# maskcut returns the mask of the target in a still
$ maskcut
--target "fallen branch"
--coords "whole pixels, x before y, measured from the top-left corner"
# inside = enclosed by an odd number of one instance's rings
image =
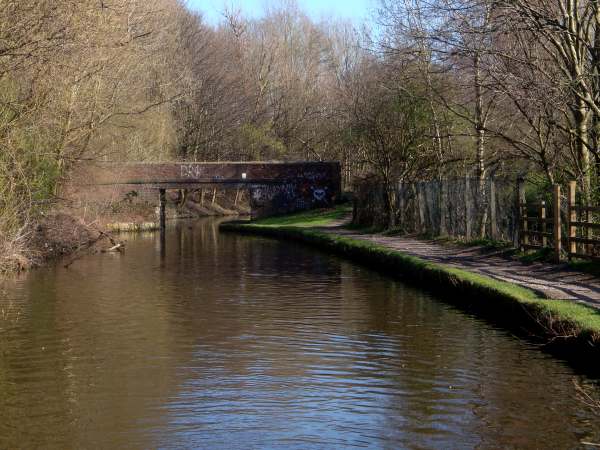
[[[122,252],[124,247],[124,244],[120,243],[116,245],[115,245],[107,250],[104,251],[106,252]]]
[[[102,239],[108,239],[112,246],[108,251],[117,251],[121,252],[124,246],[124,242],[119,242],[113,238],[110,234],[105,232],[101,230],[92,223],[90,224],[86,224],[86,227],[92,229],[98,233],[98,237],[96,239],[92,240],[81,246],[74,251],[70,260],[66,263],[64,265],[65,268],[69,268],[74,262],[82,257],[85,253],[79,251],[82,249],[88,249],[98,244]]]

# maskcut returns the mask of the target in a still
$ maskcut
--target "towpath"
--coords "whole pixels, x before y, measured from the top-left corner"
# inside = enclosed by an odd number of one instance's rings
[[[370,242],[436,263],[463,269],[499,280],[517,284],[530,289],[547,298],[573,300],[600,309],[600,279],[595,276],[571,269],[566,263],[556,265],[544,263],[527,264],[505,255],[502,251],[493,251],[480,247],[470,247],[442,244],[429,240],[424,240],[408,236],[387,236],[379,234],[366,234],[346,229],[338,222],[333,226],[322,228],[325,232],[338,234],[350,238]]]

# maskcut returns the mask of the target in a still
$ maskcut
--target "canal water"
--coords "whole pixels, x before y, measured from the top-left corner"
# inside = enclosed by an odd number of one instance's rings
[[[548,356],[534,346],[455,309],[436,298],[357,265],[300,245],[261,238],[219,233],[216,219],[177,223],[168,230],[164,253],[155,234],[129,235],[126,253],[85,256],[66,269],[63,265],[36,271],[4,285],[0,316],[0,448],[207,448],[300,448],[573,448],[600,441],[600,417],[577,396],[576,384],[592,397],[600,392],[597,382],[578,375],[564,363]]]

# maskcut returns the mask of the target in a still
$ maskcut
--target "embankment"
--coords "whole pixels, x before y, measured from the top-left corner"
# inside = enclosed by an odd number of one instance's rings
[[[49,262],[64,257],[71,259],[80,256],[86,252],[104,251],[114,246],[118,239],[110,233],[154,231],[158,230],[157,206],[156,195],[152,197],[137,194],[127,193],[121,197],[117,195],[108,201],[79,201],[76,195],[65,191],[65,198],[56,202],[32,219],[27,227],[23,227],[19,235],[12,239],[0,233],[0,275],[23,271],[44,265]],[[167,220],[210,216],[242,216],[250,213],[248,194],[244,192],[213,189],[209,191],[192,190],[184,195],[183,191],[169,191],[167,198]]]
[[[298,241],[347,258],[410,284],[438,294],[440,299],[512,331],[519,335],[543,344],[544,349],[564,357],[587,372],[600,373],[600,311],[571,301],[545,299],[528,289],[467,271],[434,263],[365,241],[337,235],[334,228],[326,229],[321,228],[347,214],[342,209],[306,213],[254,222],[231,222],[220,225],[223,231],[245,233]]]

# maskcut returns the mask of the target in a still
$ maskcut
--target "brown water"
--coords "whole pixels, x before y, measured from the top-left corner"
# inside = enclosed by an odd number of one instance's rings
[[[576,398],[575,380],[592,394],[600,393],[597,385],[529,344],[464,314],[422,292],[335,257],[302,246],[272,240],[218,233],[215,219],[177,225],[168,231],[166,252],[161,256],[157,235],[130,235],[126,254],[88,256],[66,269],[62,266],[36,271],[7,286],[0,314],[0,448],[324,448],[571,448],[583,446],[582,442],[600,442],[600,417]]]

